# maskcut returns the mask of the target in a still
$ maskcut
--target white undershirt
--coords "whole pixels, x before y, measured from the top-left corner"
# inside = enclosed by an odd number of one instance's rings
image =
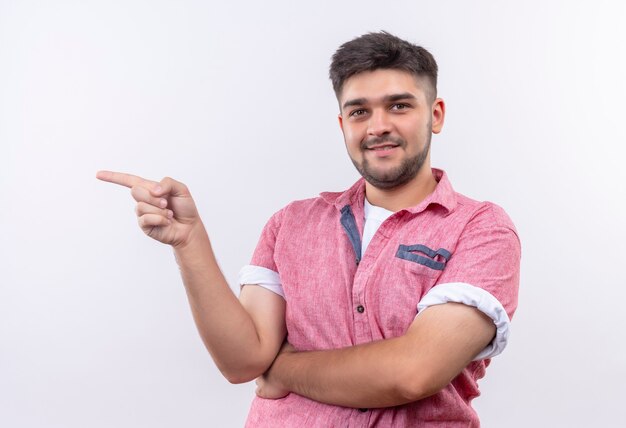
[[[364,210],[364,228],[361,247],[361,258],[365,253],[366,249],[374,235],[384,221],[395,212],[377,206],[371,205],[365,197]]]

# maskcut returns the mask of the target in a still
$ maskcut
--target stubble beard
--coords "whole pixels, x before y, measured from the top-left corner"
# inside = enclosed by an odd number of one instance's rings
[[[351,157],[351,160],[355,167],[363,178],[374,187],[385,190],[392,189],[403,185],[407,183],[417,176],[428,156],[431,140],[431,134],[428,132],[425,146],[422,151],[415,156],[404,159],[400,165],[392,169],[380,172],[373,170],[365,156],[364,156],[361,164]],[[361,150],[366,150],[368,146],[389,142],[397,144],[402,148],[406,148],[406,144],[405,140],[399,137],[384,136],[375,139],[371,139],[361,145]]]

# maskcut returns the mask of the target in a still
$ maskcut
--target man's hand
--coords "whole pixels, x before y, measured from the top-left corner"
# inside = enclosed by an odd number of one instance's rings
[[[175,248],[185,246],[193,235],[193,231],[201,222],[194,202],[187,187],[183,184],[168,177],[164,178],[159,182],[144,179],[134,175],[123,173],[107,171],[99,171],[96,176],[100,180],[124,186],[131,189],[131,194],[137,203],[136,210],[139,225],[146,235],[160,242],[171,245]]]
[[[256,395],[262,398],[269,399],[276,399],[283,398],[291,392],[280,386],[272,375],[272,366],[268,371],[260,377],[256,379]],[[292,345],[285,341],[276,358],[279,358],[281,354],[296,352],[296,350]]]

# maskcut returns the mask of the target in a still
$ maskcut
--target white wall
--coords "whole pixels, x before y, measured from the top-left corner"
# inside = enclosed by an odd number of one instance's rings
[[[520,303],[508,352],[495,359],[482,385],[483,396],[475,401],[485,427],[624,427],[622,387],[626,379],[623,327],[626,323],[624,258],[626,254],[624,144],[626,6],[617,1],[433,2],[401,1],[292,2],[112,1],[0,1],[0,390],[0,427],[235,427],[243,424],[253,392],[253,385],[232,386],[220,377],[197,336],[171,251],[145,237],[136,226],[132,200],[125,190],[95,180],[96,169],[128,171],[157,179],[167,174],[186,182],[194,193],[223,269],[234,287],[238,267],[247,263],[266,218],[289,201],[347,187],[358,177],[346,155],[336,121],[337,107],[326,75],[330,57],[339,44],[365,32],[385,29],[431,49],[440,64],[440,94],[448,103],[445,131],[434,139],[432,164],[445,168],[457,190],[475,198],[495,201],[504,207],[516,223],[524,244]]]

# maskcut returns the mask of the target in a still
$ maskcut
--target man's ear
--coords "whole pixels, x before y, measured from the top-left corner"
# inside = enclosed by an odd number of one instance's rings
[[[338,120],[340,128],[343,134],[343,119],[341,114],[342,113],[338,114]]]
[[[442,98],[438,98],[433,102],[432,109],[432,133],[437,134],[441,132],[444,123],[445,113],[445,104]]]

